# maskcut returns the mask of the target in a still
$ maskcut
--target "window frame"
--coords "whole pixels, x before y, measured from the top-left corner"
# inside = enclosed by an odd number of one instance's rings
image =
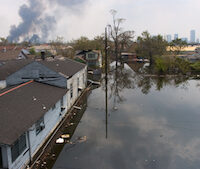
[[[70,98],[73,98],[73,83],[71,83],[70,86]]]

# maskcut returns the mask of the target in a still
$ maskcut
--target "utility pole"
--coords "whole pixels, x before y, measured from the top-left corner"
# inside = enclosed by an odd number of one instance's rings
[[[107,36],[107,26],[105,29],[105,88],[106,86],[105,93],[105,101],[106,117],[106,139],[108,136],[107,132],[108,134],[108,87],[107,89],[108,81],[108,76],[107,78],[108,72],[108,62],[107,64],[108,60],[108,51]]]

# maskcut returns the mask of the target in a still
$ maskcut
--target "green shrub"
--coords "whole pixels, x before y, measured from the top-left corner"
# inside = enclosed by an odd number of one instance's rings
[[[193,63],[190,65],[191,67],[194,71],[200,72],[200,61]]]
[[[36,52],[34,48],[31,48],[29,51],[31,55],[36,55]]]

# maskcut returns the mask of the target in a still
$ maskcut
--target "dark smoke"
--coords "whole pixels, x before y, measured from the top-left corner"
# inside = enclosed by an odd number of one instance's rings
[[[45,13],[47,4],[54,5],[56,5],[69,8],[74,6],[83,4],[86,0],[42,0],[28,0],[28,5],[25,4],[20,7],[19,12],[19,16],[21,17],[22,21],[18,26],[15,25],[11,26],[10,33],[9,37],[8,35],[8,40],[11,42],[19,42],[19,40],[31,39],[32,35],[37,35],[43,42],[47,40],[50,33],[51,31],[52,33],[55,28],[56,24],[56,19],[54,14],[51,14],[54,16],[50,16]]]

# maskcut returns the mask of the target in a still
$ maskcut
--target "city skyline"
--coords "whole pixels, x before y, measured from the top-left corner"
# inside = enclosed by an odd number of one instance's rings
[[[196,36],[196,30],[192,29],[191,31],[190,29],[190,36],[189,37],[183,36],[179,36],[179,34],[178,33],[172,34],[163,35],[165,39],[169,42],[171,42],[171,41],[176,39],[180,39],[189,43],[199,43],[199,36]]]
[[[173,36],[177,33],[179,37],[186,37],[190,40],[190,29],[196,29],[196,38],[200,37],[200,23],[196,22],[200,13],[197,9],[200,4],[197,0],[177,0],[173,1],[171,0],[167,1],[161,0],[144,0],[140,1],[132,0],[100,0],[102,1],[94,0],[79,0],[66,2],[62,0],[41,0],[43,1],[35,0],[34,3],[40,3],[45,6],[43,8],[44,12],[41,16],[55,17],[55,24],[49,31],[48,39],[54,39],[58,36],[63,36],[67,40],[75,39],[81,36],[85,36],[92,38],[103,33],[105,25],[112,23],[112,15],[108,12],[112,9],[116,9],[118,12],[116,17],[125,18],[126,20],[121,26],[126,30],[134,30],[136,36],[140,35],[144,31],[149,31],[153,35],[160,34],[164,36],[170,34]],[[0,18],[2,22],[0,26],[1,30],[0,37],[8,37],[10,29],[12,25],[18,26],[22,22],[22,18],[19,15],[19,10],[23,4],[27,4],[32,0],[20,0],[16,1],[12,0],[8,0],[1,3],[0,10]],[[51,5],[56,2],[62,3],[66,5]]]

